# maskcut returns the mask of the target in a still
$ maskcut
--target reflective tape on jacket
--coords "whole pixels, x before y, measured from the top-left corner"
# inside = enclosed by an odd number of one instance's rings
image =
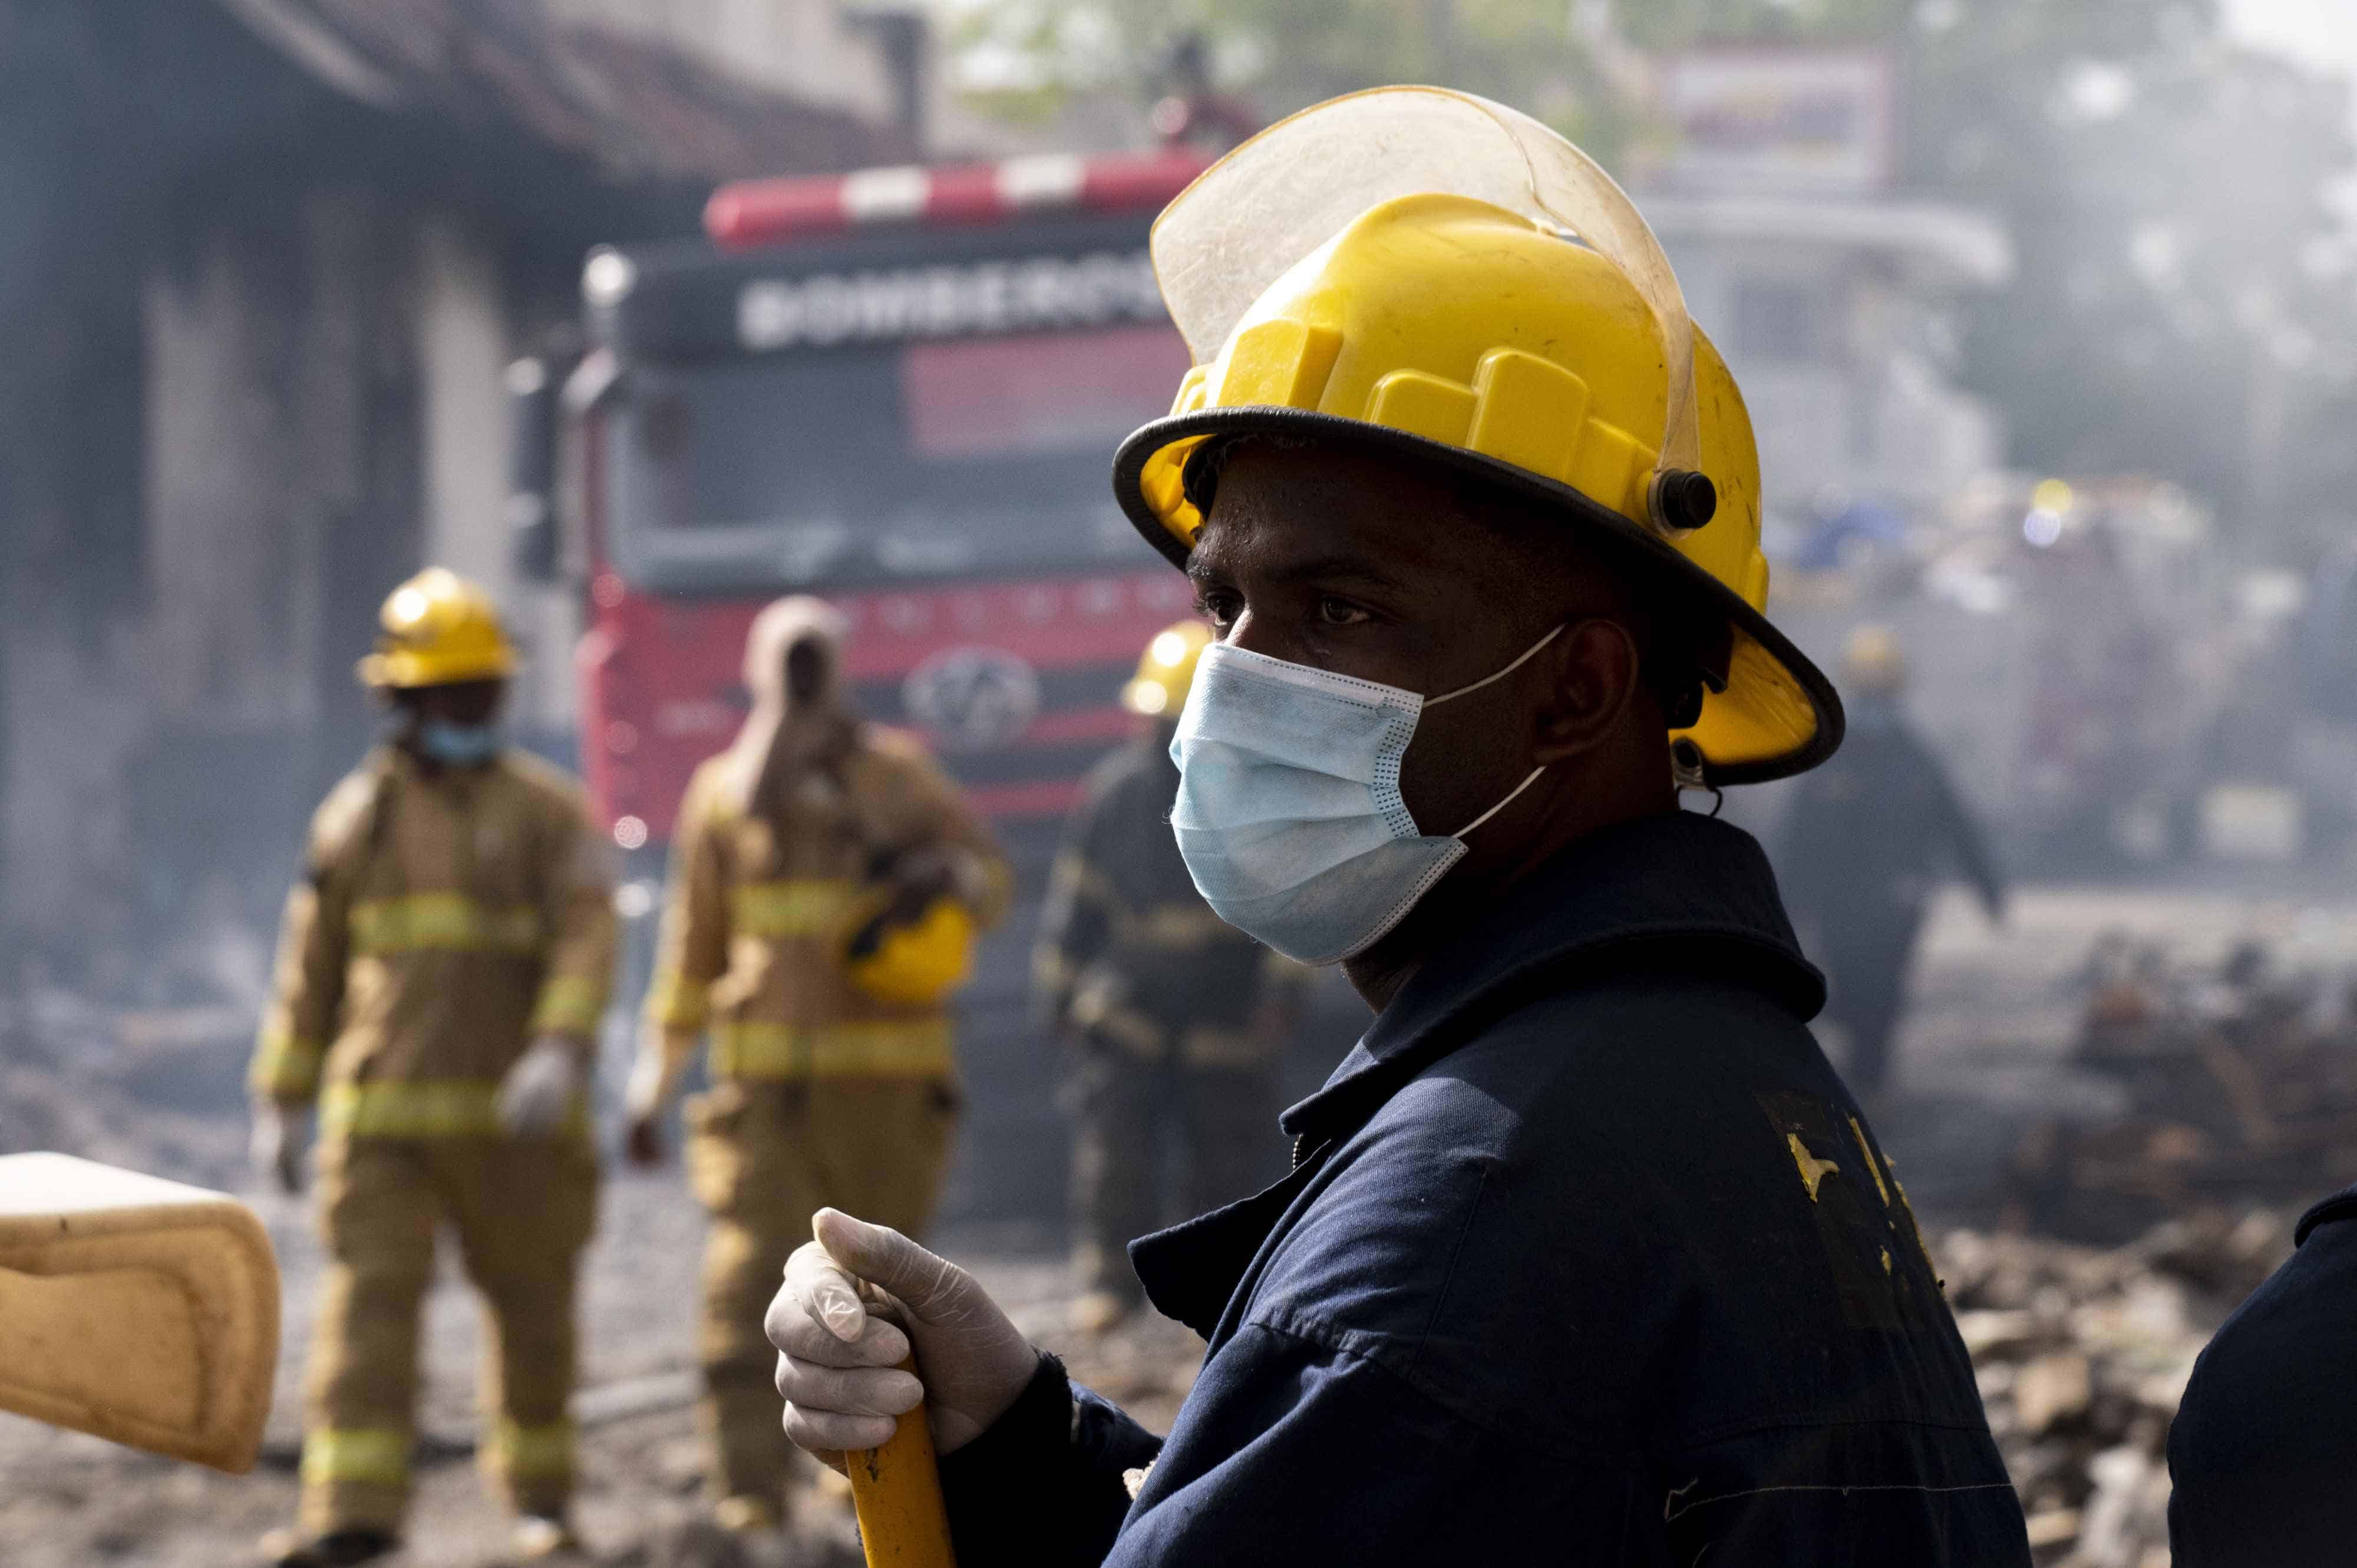
[[[802,1026],[757,1022],[721,1023],[712,1030],[712,1069],[717,1077],[773,1079],[838,1076],[910,1077],[947,1076],[953,1069],[952,1029],[946,1017],[909,1021],[889,1020]]]
[[[447,1138],[505,1135],[497,1112],[499,1084],[476,1080],[382,1080],[329,1085],[321,1096],[319,1118],[322,1137]],[[565,1131],[566,1136],[586,1137],[587,1131],[587,1101],[577,1097]]]
[[[560,974],[550,977],[543,985],[527,1029],[533,1035],[551,1032],[585,1035],[594,1032],[602,1016],[607,998],[605,983],[583,976]]]
[[[304,1099],[315,1094],[325,1056],[324,1042],[299,1037],[279,1029],[268,1029],[260,1037],[248,1072],[249,1086],[257,1091],[275,1098]]]
[[[486,1456],[493,1470],[510,1478],[553,1478],[569,1476],[573,1470],[576,1443],[575,1423],[568,1419],[533,1424],[519,1424],[502,1416],[494,1425]]]
[[[739,934],[770,938],[822,937],[834,932],[849,914],[857,894],[857,885],[846,879],[797,878],[735,886],[727,891],[732,929]]]
[[[1178,1039],[1179,1061],[1190,1067],[1252,1070],[1268,1068],[1278,1053],[1278,1042],[1271,1036],[1256,1029],[1200,1026],[1182,1030]]]
[[[645,1017],[659,1027],[669,1030],[686,1031],[701,1030],[707,1021],[709,1010],[707,985],[691,982],[675,971],[667,970],[658,973],[648,990],[644,1009]]]
[[[441,892],[356,902],[349,912],[353,951],[365,957],[426,950],[532,953],[544,944],[542,914],[531,906],[490,907],[459,893]]]
[[[1192,950],[1216,942],[1249,940],[1212,912],[1209,906],[1199,901],[1186,904],[1167,904],[1134,911],[1116,909],[1114,916],[1115,940],[1117,945],[1167,950]]]
[[[366,1483],[398,1487],[407,1485],[413,1440],[407,1432],[387,1429],[321,1429],[310,1430],[304,1438],[300,1466],[301,1479],[309,1486],[337,1483]]]

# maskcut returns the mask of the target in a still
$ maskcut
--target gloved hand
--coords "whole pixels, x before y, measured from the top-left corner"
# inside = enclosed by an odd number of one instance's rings
[[[913,925],[936,900],[955,894],[960,885],[954,862],[946,848],[928,847],[910,851],[899,858],[890,874],[894,898],[882,918],[887,925]]]
[[[509,1070],[500,1089],[495,1110],[501,1126],[510,1135],[527,1137],[547,1136],[560,1130],[582,1089],[582,1069],[579,1050],[561,1036],[544,1036],[534,1041]]]
[[[304,1186],[303,1155],[308,1141],[310,1112],[306,1107],[288,1107],[268,1099],[257,1099],[253,1105],[249,1154],[256,1176],[276,1182],[281,1190],[290,1195],[300,1194]]]
[[[625,1124],[624,1154],[632,1164],[645,1168],[660,1164],[663,1155],[660,1127],[668,1101],[673,1073],[669,1071],[661,1050],[642,1048],[633,1064],[624,1094]]]
[[[880,1447],[897,1428],[895,1417],[926,1402],[937,1452],[946,1455],[975,1438],[1012,1405],[1039,1369],[1039,1355],[969,1273],[890,1230],[823,1208],[813,1218],[814,1241],[796,1249],[786,1263],[784,1283],[769,1308],[764,1329],[780,1352],[775,1385],[787,1402],[784,1429],[791,1441],[840,1470],[842,1451]],[[861,1283],[888,1294],[893,1303],[873,1307],[861,1298]],[[913,1345],[919,1376],[897,1369]],[[881,1316],[895,1304],[904,1330]]]

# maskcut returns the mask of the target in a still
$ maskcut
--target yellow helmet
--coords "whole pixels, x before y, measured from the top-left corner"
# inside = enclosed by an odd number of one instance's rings
[[[1203,621],[1192,618],[1171,625],[1156,635],[1141,657],[1135,678],[1123,688],[1122,703],[1130,712],[1150,717],[1175,718],[1184,705],[1200,654],[1216,639]]]
[[[1902,643],[1889,627],[1870,623],[1855,628],[1845,646],[1844,672],[1846,679],[1859,690],[1886,694],[1897,692],[1905,685],[1908,666]]]
[[[1617,539],[1728,621],[1732,649],[1688,730],[1706,782],[1738,783],[1798,773],[1832,753],[1844,728],[1839,701],[1824,675],[1764,618],[1769,568],[1760,547],[1759,460],[1739,391],[1715,347],[1689,320],[1665,257],[1625,196],[1569,143],[1514,111],[1442,89],[1386,89],[1333,101],[1275,126],[1212,166],[1157,220],[1153,248],[1167,302],[1198,355],[1168,415],[1132,435],[1115,457],[1115,495],[1142,534],[1182,566],[1204,519],[1188,489],[1187,462],[1216,437],[1257,432],[1338,438],[1445,463],[1556,507],[1567,520]],[[1262,285],[1248,301],[1227,272]]]
[[[380,613],[382,630],[376,651],[359,661],[358,675],[363,684],[383,688],[417,688],[506,678],[519,663],[490,596],[478,585],[442,567],[430,567],[406,581],[388,596]]]
[[[939,1004],[965,983],[972,972],[975,931],[972,914],[953,898],[936,899],[913,923],[887,925],[879,918],[889,892],[879,892],[852,921],[843,961],[853,983],[876,1000],[913,1008]]]

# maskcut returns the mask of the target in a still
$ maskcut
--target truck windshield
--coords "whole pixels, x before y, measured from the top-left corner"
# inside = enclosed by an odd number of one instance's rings
[[[606,454],[612,550],[624,575],[652,588],[732,591],[989,573],[1019,575],[1099,568],[1106,560],[1136,559],[1137,538],[1113,501],[1107,476],[1113,449],[1133,428],[1165,413],[1190,360],[1175,329],[1158,325],[866,345],[677,364],[640,362],[627,372]]]

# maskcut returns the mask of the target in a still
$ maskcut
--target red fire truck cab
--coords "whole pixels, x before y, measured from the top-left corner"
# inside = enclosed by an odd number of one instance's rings
[[[762,603],[789,591],[823,595],[850,616],[846,674],[864,714],[923,734],[1015,854],[1026,905],[1039,897],[1057,822],[1090,765],[1127,730],[1117,690],[1153,630],[1189,611],[1189,586],[1140,542],[1111,498],[1108,459],[1122,435],[1167,410],[1190,357],[1163,309],[1146,248],[1152,216],[1205,166],[1204,155],[1178,148],[1107,157],[1047,156],[969,167],[875,169],[838,177],[744,182],[713,195],[702,239],[594,252],[584,267],[585,352],[558,388],[523,365],[516,380],[519,542],[545,575],[563,558],[587,587],[590,624],[579,650],[579,758],[597,811],[640,875],[651,875],[692,768],[728,742],[748,705],[739,667],[748,622]],[[968,1078],[1016,1046],[1029,908],[988,946],[966,1004]]]

